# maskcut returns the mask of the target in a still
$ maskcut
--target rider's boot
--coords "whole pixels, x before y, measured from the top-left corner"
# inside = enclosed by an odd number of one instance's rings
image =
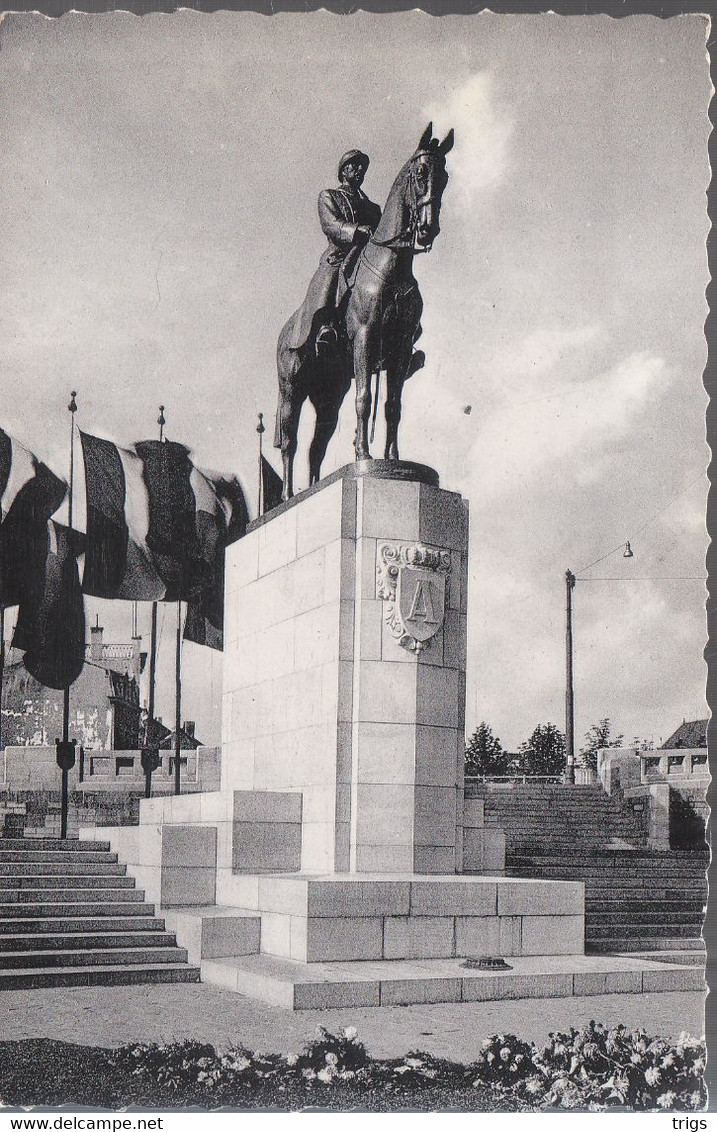
[[[338,335],[335,326],[330,323],[324,323],[320,327],[317,333],[315,341],[315,349],[317,358],[324,359],[329,355],[338,343]]]

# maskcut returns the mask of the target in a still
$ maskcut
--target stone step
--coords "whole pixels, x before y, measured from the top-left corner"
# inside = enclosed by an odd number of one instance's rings
[[[127,948],[75,949],[36,951],[3,952],[1,961],[3,970],[14,970],[30,968],[37,969],[45,967],[103,966],[137,965],[144,963],[160,964],[165,963],[187,963],[187,953],[185,949],[174,947],[155,947],[136,946]]]
[[[597,879],[604,883],[613,880],[623,885],[635,882],[643,884],[654,884],[655,880],[665,883],[698,884],[705,880],[705,871],[686,874],[676,869],[652,870],[643,870],[637,865],[633,867],[625,866],[614,867],[610,865],[604,866],[592,863],[580,864],[581,863],[547,865],[541,862],[517,864],[507,859],[506,866],[511,875],[536,876],[555,879],[583,879],[589,877]]]
[[[639,897],[633,900],[615,899],[608,899],[605,893],[601,892],[599,896],[586,895],[585,908],[586,914],[592,914],[607,913],[624,916],[634,913],[662,912],[683,914],[688,913],[703,914],[705,905],[703,901],[683,899],[658,899],[650,900]]]
[[[704,879],[701,883],[692,884],[688,886],[678,885],[663,885],[652,882],[642,885],[630,885],[610,884],[609,887],[594,885],[590,885],[586,890],[587,896],[612,900],[668,900],[687,899],[693,902],[704,902],[708,894],[708,886]]]
[[[682,951],[693,950],[700,954],[704,954],[704,942],[702,938],[694,937],[685,937],[675,938],[668,936],[661,937],[647,936],[640,939],[639,950],[652,953],[660,953],[664,951]],[[636,942],[634,938],[624,938],[616,936],[612,939],[586,940],[586,953],[593,954],[616,953],[625,953],[629,954],[636,950]]]
[[[90,862],[107,863],[117,863],[117,854],[109,851],[86,851],[80,859],[72,854],[71,858],[66,851],[30,850],[6,849],[0,840],[0,865],[17,862],[44,863],[66,863],[84,865]]]
[[[511,860],[543,864],[550,866],[556,863],[562,864],[567,867],[584,862],[593,862],[602,866],[615,868],[628,867],[657,870],[674,870],[686,875],[703,875],[709,862],[707,857],[678,857],[671,854],[657,855],[650,855],[639,849],[624,849],[604,847],[583,852],[577,849],[568,858],[549,849],[537,852],[510,851],[507,855]]]
[[[620,953],[632,958],[652,960],[657,958],[660,962],[671,963],[686,966],[704,967],[706,963],[706,952],[702,950],[676,949],[672,950],[644,951],[629,951]]]
[[[118,914],[113,916],[59,917],[16,919],[4,921],[0,920],[0,940],[4,935],[19,934],[27,935],[34,934],[81,934],[87,932],[119,932],[128,931],[135,932],[154,931],[161,932],[165,930],[165,919],[146,914],[129,916]]]
[[[0,967],[4,965],[4,952],[21,953],[40,951],[51,952],[57,950],[61,951],[119,949],[140,947],[147,948],[176,948],[175,934],[164,930],[154,931],[102,931],[97,932],[67,933],[44,933],[36,932],[8,935],[0,935]]]
[[[589,923],[586,927],[586,939],[593,941],[609,938],[617,938],[632,939],[644,937],[659,938],[664,937],[675,938],[697,938],[701,936],[701,923],[640,923],[623,922],[612,924]]]
[[[20,918],[43,918],[60,916],[147,915],[154,915],[154,905],[131,901],[130,900],[93,902],[87,901],[69,901],[55,904],[51,902],[40,901],[36,902],[20,902],[12,904],[0,904],[0,924],[4,920]]]
[[[3,889],[0,894],[4,902],[12,904],[81,902],[86,903],[124,902],[135,903],[144,899],[144,893],[140,890],[128,887],[118,888],[81,888],[73,886],[54,888],[25,888],[10,890]],[[124,878],[110,878],[115,880]]]
[[[611,993],[636,993],[704,989],[704,975],[701,969],[621,957],[582,955],[508,958],[511,970],[500,972],[465,968],[460,959],[387,960],[304,963],[263,955],[201,961],[202,981],[275,1005],[291,1009],[344,1008],[431,1003],[565,997]]]
[[[90,861],[86,862],[78,858],[71,861],[53,862],[45,862],[40,860],[29,862],[10,862],[0,863],[0,875],[84,875],[88,876],[97,875],[125,875],[127,866],[116,863],[116,854],[115,861]]]
[[[622,926],[634,926],[653,923],[678,924],[702,924],[704,917],[702,909],[675,911],[660,910],[640,911],[633,908],[627,913],[620,912],[586,911],[585,920],[586,925],[603,924],[603,925],[618,924]]]
[[[148,963],[123,966],[100,965],[89,968],[76,967],[62,968],[29,968],[23,971],[16,970],[0,971],[0,991],[27,988],[42,988],[72,986],[150,984],[199,982],[199,969],[183,963],[157,964]]]
[[[88,885],[88,879],[85,873],[74,875],[58,874],[44,875],[38,874],[29,876],[8,875],[0,876],[0,900],[4,890],[23,889],[59,889],[82,888]],[[130,889],[135,886],[135,878],[127,875],[119,876],[113,875],[93,875],[91,879],[92,888],[117,888]]]
[[[106,852],[110,850],[110,841],[94,841],[66,840],[38,837],[34,837],[28,834],[25,838],[0,838],[0,846],[4,849],[16,850],[57,851],[61,850],[66,853]]]
[[[706,897],[706,889],[704,884],[688,885],[668,882],[662,885],[655,885],[652,879],[640,884],[640,878],[630,878],[629,884],[623,880],[616,882],[609,878],[578,873],[552,875],[548,878],[540,871],[522,871],[518,873],[511,871],[508,876],[515,876],[521,879],[542,879],[579,881],[585,885],[586,896],[590,898],[600,898],[603,894],[606,898],[639,899],[637,900],[686,899],[693,903],[704,904]]]

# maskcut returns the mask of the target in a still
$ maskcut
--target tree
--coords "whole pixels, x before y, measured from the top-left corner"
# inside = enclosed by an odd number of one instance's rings
[[[504,751],[500,740],[494,736],[487,722],[483,721],[477,726],[465,751],[465,771],[467,775],[502,775],[507,773],[513,757]]]
[[[530,737],[519,749],[520,766],[524,773],[535,775],[561,775],[566,767],[565,739],[564,735],[553,722],[537,726]]]
[[[622,733],[612,738],[612,724],[608,717],[591,726],[586,734],[584,745],[580,751],[585,766],[593,771],[597,771],[597,753],[599,749],[621,747],[624,741]]]
[[[632,748],[643,751],[649,751],[654,749],[654,743],[653,739],[642,738],[638,736],[634,736],[631,743]]]

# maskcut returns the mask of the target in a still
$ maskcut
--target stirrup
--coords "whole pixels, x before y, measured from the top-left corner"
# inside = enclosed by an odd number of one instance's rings
[[[328,324],[321,327],[316,337],[315,344],[315,350],[317,357],[325,356],[329,350],[338,344],[338,335],[336,329],[332,325]]]

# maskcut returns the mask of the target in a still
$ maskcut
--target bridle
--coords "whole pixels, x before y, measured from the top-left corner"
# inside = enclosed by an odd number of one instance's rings
[[[401,249],[410,250],[413,255],[431,252],[433,241],[423,246],[417,243],[420,210],[431,204],[439,204],[442,193],[437,193],[431,196],[425,195],[419,198],[417,191],[415,169],[415,162],[422,156],[432,156],[431,150],[418,150],[409,161],[409,221],[407,227],[387,240],[377,240],[374,235],[368,241],[376,246],[396,250]]]

